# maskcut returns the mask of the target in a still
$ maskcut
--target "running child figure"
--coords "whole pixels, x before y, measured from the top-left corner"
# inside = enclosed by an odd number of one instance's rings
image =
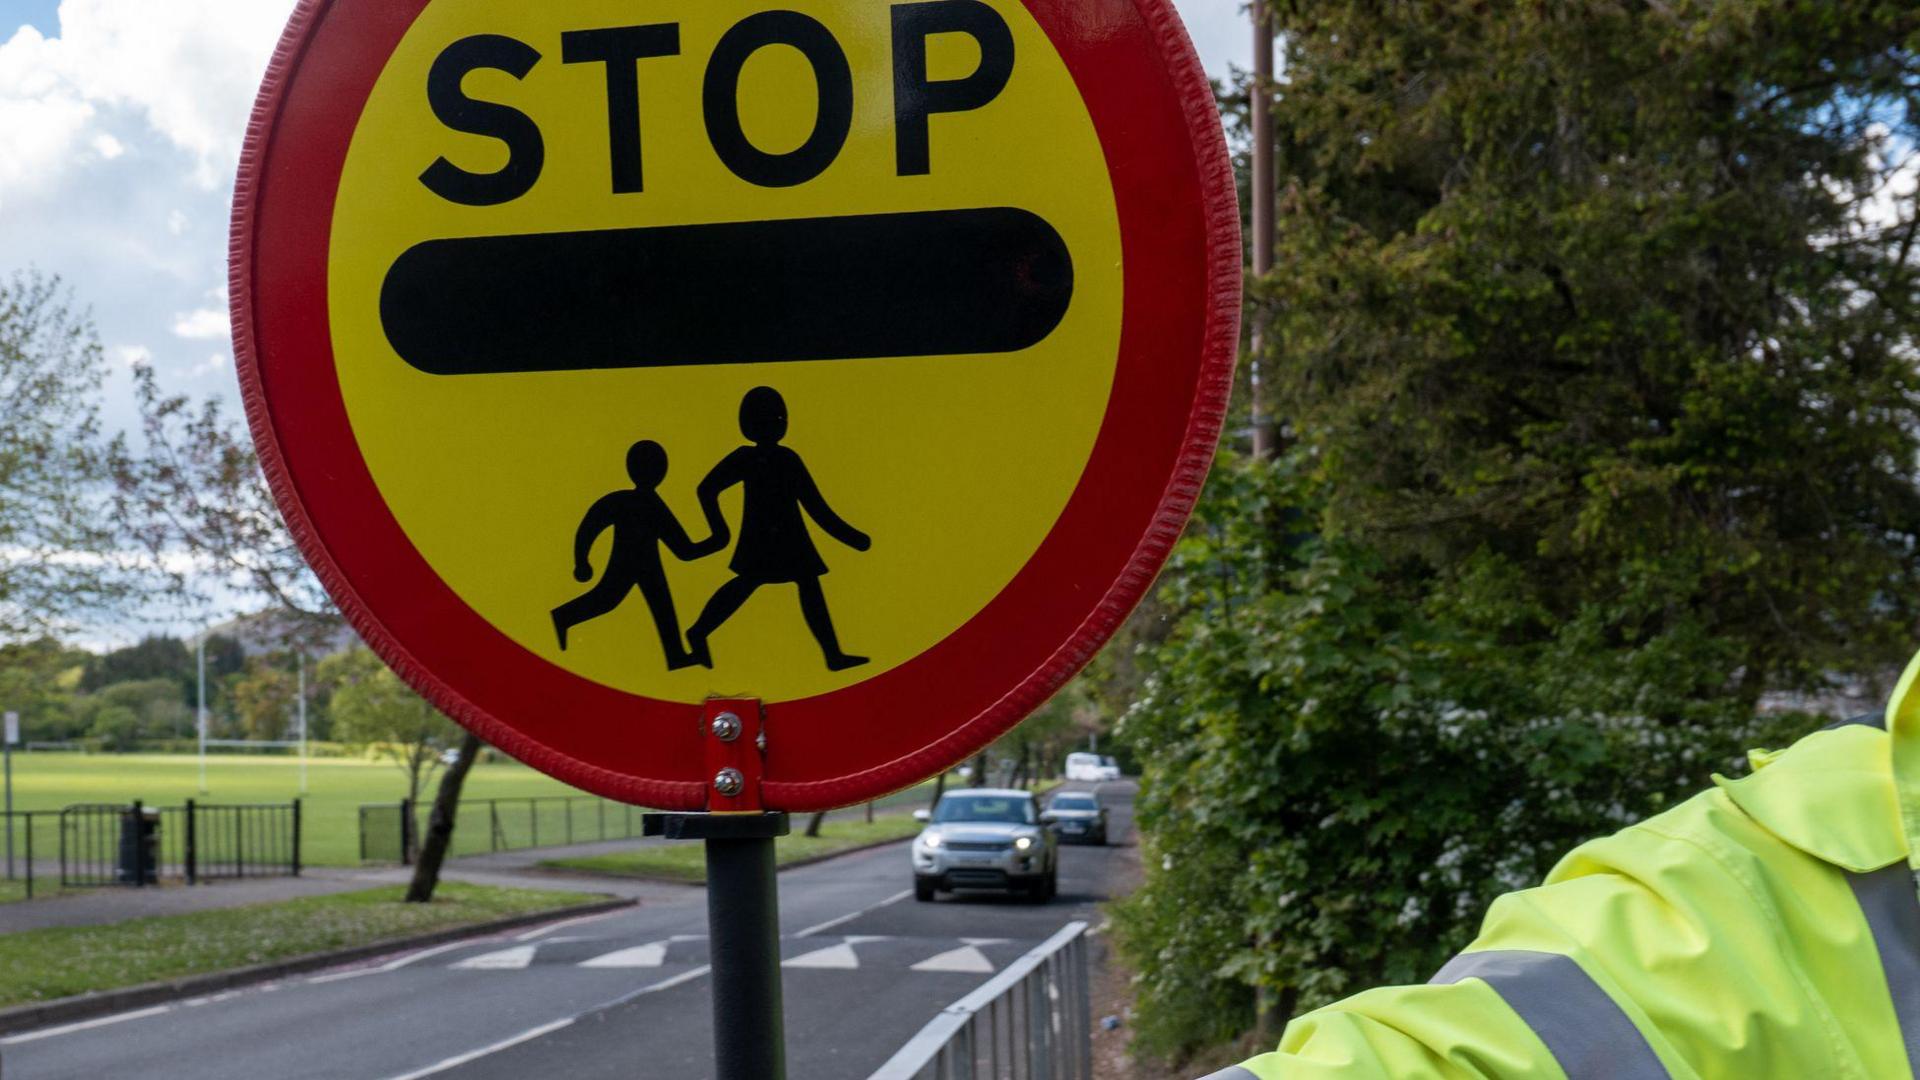
[[[732,534],[719,505],[720,494],[737,484],[744,488],[739,541],[728,565],[736,577],[719,587],[687,634],[693,662],[712,668],[708,639],[762,585],[791,583],[797,587],[804,620],[823,651],[827,668],[836,672],[868,663],[868,657],[851,655],[840,647],[819,579],[829,570],[815,547],[804,518],[809,517],[829,535],[858,552],[870,549],[871,537],[844,521],[826,502],[800,455],[779,443],[787,431],[789,414],[779,392],[763,385],[747,392],[739,409],[739,429],[752,444],[732,451],[708,473],[696,490],[713,536],[706,544],[723,547]]]
[[[691,561],[724,548],[726,538],[717,535],[695,544],[656,490],[668,471],[667,452],[655,441],[637,441],[627,452],[626,467],[634,487],[605,495],[591,506],[577,529],[574,547],[576,580],[585,584],[594,578],[589,552],[602,531],[614,530],[612,552],[598,583],[588,592],[551,611],[560,650],[566,650],[571,627],[614,611],[633,589],[640,590],[655,624],[669,671],[689,667],[696,662],[683,643],[671,592],[658,551],[663,544],[678,560]]]

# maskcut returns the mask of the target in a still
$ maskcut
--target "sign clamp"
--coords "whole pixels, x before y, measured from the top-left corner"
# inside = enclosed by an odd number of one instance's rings
[[[788,813],[764,810],[760,797],[763,763],[767,749],[762,702],[756,699],[709,699],[699,716],[708,772],[708,812],[649,813],[643,816],[643,834],[673,840],[702,840],[705,844],[716,1063],[720,1080],[783,1080],[786,1075],[779,933],[775,840],[791,832]]]

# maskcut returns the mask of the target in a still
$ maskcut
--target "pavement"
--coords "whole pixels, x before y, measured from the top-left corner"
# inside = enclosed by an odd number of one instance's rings
[[[471,1080],[563,1076],[569,1080],[698,1079],[711,1076],[711,988],[704,888],[637,885],[645,894],[637,908],[365,961],[336,970],[0,1039],[6,1080],[111,1080],[120,1076],[161,1080],[421,1080],[428,1076]],[[779,881],[789,1080],[854,1080],[868,1075],[941,1010],[1074,919],[1102,922],[1097,908],[1123,880],[1123,853],[1113,848],[1067,847],[1062,852],[1060,896],[1045,905],[977,894],[915,902],[904,842],[782,872]],[[1131,844],[1132,784],[1098,785],[1112,812],[1115,843]]]

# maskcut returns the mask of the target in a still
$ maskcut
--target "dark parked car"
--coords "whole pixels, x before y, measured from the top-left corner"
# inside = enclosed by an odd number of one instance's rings
[[[1108,812],[1093,793],[1077,791],[1059,793],[1052,798],[1042,819],[1051,826],[1062,841],[1085,842],[1105,845],[1108,841]]]

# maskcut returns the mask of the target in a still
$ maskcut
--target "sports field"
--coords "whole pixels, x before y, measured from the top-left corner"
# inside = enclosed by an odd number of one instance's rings
[[[55,810],[78,803],[126,803],[138,799],[149,804],[173,806],[191,797],[212,803],[283,803],[302,797],[304,860],[313,865],[352,865],[358,863],[358,806],[367,803],[394,803],[405,795],[405,774],[391,762],[341,758],[309,759],[307,793],[301,794],[297,758],[265,755],[211,755],[207,760],[208,791],[203,795],[198,788],[198,759],[191,755],[89,755],[65,752],[16,753],[13,758],[15,810]],[[467,800],[583,794],[511,760],[497,759],[474,766],[463,794]],[[422,792],[423,803],[431,800],[438,772]]]

